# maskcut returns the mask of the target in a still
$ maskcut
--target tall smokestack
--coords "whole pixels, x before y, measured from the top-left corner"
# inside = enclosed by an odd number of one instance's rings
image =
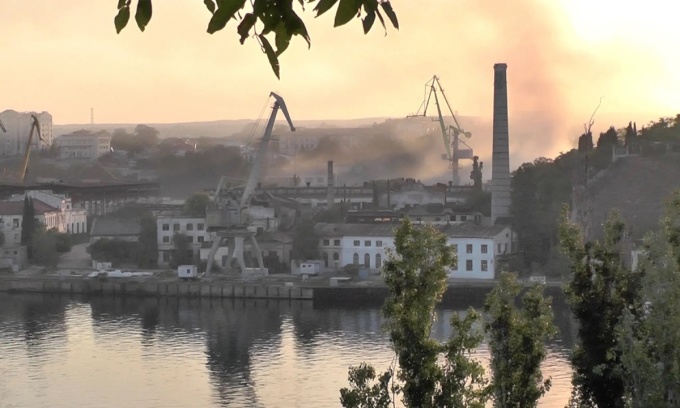
[[[494,64],[494,94],[493,117],[493,142],[492,165],[492,204],[491,213],[492,223],[496,223],[499,218],[507,219],[510,215],[511,195],[511,181],[509,161],[509,136],[508,113],[507,84],[507,64],[503,63]]]
[[[334,180],[333,161],[329,159],[328,163],[327,184],[327,209],[332,210],[334,206],[334,192],[335,194]]]

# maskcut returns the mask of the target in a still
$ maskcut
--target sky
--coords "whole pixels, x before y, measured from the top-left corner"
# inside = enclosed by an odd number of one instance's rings
[[[392,0],[400,21],[400,30],[388,29],[386,34],[378,24],[365,36],[359,19],[339,28],[333,28],[333,12],[315,19],[310,8],[302,13],[313,41],[310,49],[302,38],[296,38],[281,59],[281,80],[277,80],[253,38],[240,45],[233,21],[222,31],[210,36],[205,32],[210,15],[200,0],[155,1],[153,19],[143,34],[132,23],[118,36],[113,25],[117,0],[31,0],[2,0],[0,16],[0,109],[50,111],[56,124],[89,123],[92,107],[96,123],[155,123],[257,118],[271,90],[282,94],[294,119],[344,119],[388,116],[401,118],[416,111],[423,99],[424,85],[434,74],[439,75],[454,109],[461,115],[491,117],[494,63],[507,62],[511,129],[514,121],[539,121],[534,130],[541,135],[526,138],[528,145],[544,139],[548,150],[557,151],[575,143],[574,129],[580,130],[602,98],[594,126],[625,125],[629,119],[640,123],[677,113],[680,103],[680,53],[675,52],[680,36],[675,17],[680,14],[680,4],[666,0],[631,1],[595,0]]]

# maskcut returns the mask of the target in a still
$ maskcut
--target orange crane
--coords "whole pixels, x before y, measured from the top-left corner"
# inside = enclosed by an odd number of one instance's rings
[[[41,133],[39,120],[35,115],[31,115],[32,120],[30,132],[25,151],[24,156],[22,163],[21,170],[18,176],[18,180],[21,184],[24,182],[27,171],[31,145],[34,133],[36,130],[40,140],[44,142]]]

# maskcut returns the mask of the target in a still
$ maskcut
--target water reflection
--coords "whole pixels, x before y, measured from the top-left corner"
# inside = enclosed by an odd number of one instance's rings
[[[245,406],[250,407],[339,407],[339,388],[346,385],[347,366],[363,361],[371,362],[381,369],[387,368],[393,357],[382,329],[383,322],[379,308],[313,308],[311,302],[251,300],[98,298],[88,299],[40,295],[0,295],[0,361],[4,376],[0,383],[0,399],[9,406],[37,406],[72,407],[77,396],[78,405],[104,407],[136,406],[141,407]],[[564,406],[569,394],[569,368],[566,362],[567,349],[573,344],[573,325],[567,308],[556,302],[554,309],[561,335],[551,346],[551,354],[544,368],[553,378],[554,387],[541,406]],[[454,310],[438,310],[434,336],[442,340],[450,335],[449,319]],[[476,355],[485,362],[489,354],[483,347]]]

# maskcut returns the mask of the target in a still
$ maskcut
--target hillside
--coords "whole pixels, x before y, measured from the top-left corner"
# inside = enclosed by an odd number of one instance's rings
[[[603,224],[611,208],[618,208],[621,212],[625,221],[632,227],[633,239],[641,239],[646,232],[657,227],[664,210],[664,202],[671,192],[680,188],[680,154],[676,153],[653,157],[645,157],[641,156],[624,158],[614,163],[594,182],[589,187],[592,206],[592,232],[594,237],[601,238],[603,234]]]

